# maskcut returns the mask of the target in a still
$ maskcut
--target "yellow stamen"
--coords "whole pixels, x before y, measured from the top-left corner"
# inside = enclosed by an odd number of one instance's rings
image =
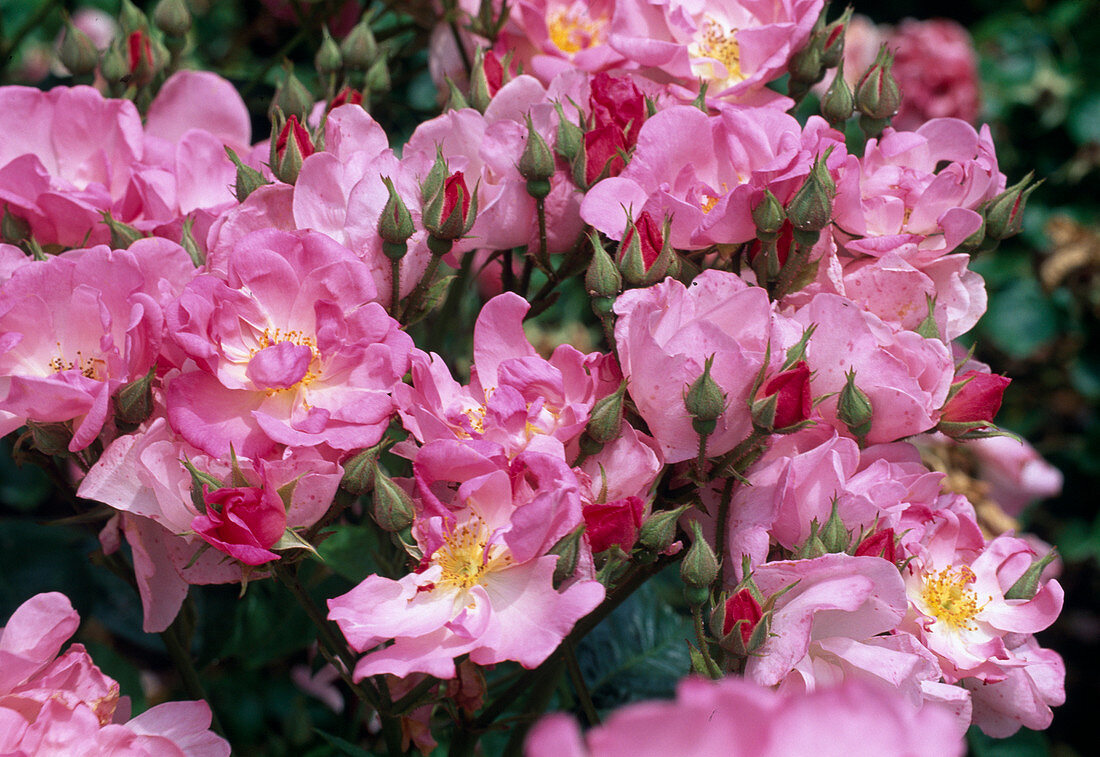
[[[924,575],[921,596],[928,612],[953,630],[976,630],[977,625],[972,621],[988,602],[979,603],[979,597],[975,591],[967,587],[975,581],[976,577],[973,571],[966,566],[955,569],[950,566],[942,570]]]
[[[59,357],[54,357],[49,361],[48,365],[51,370],[58,373],[69,370],[79,370],[85,377],[95,380],[103,380],[107,378],[106,361],[101,358],[85,357],[81,350],[76,350],[76,361],[68,361],[64,358],[61,343],[56,342]]]
[[[547,24],[551,41],[563,52],[573,54],[603,42],[606,18],[592,19],[582,10],[571,8],[559,8],[548,15]]]
[[[439,547],[432,556],[432,560],[442,569],[442,581],[463,589],[468,589],[479,583],[481,578],[498,561],[509,562],[510,558],[496,554],[503,548],[496,545],[489,545],[489,529],[483,521],[475,517],[470,521],[457,527],[446,538],[444,544]]]
[[[739,44],[735,36],[737,29],[729,29],[709,15],[703,21],[696,41],[688,46],[689,55],[694,59],[711,59],[693,61],[693,70],[699,76],[715,81],[723,88],[736,84],[746,78],[741,70]],[[722,75],[712,61],[716,61],[726,68],[726,74]]]

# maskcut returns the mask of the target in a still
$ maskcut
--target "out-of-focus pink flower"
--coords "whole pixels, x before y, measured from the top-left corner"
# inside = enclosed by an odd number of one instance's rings
[[[527,740],[525,754],[529,757],[650,757],[688,753],[702,757],[785,757],[796,754],[819,754],[839,757],[848,754],[902,754],[917,757],[959,756],[965,753],[964,733],[948,710],[932,704],[916,709],[895,690],[858,681],[847,681],[812,692],[779,693],[737,677],[727,677],[715,682],[691,677],[679,683],[675,702],[643,702],[624,707],[583,736],[574,718],[563,714],[550,715],[535,726]]]
[[[384,672],[403,677],[418,671],[446,679],[456,676],[454,658],[469,653],[471,661],[483,665],[514,659],[526,667],[535,667],[549,656],[580,617],[591,611],[604,597],[604,586],[593,580],[581,579],[556,592],[552,579],[558,557],[545,552],[582,520],[576,479],[562,461],[540,453],[524,452],[509,464],[498,446],[486,443],[438,441],[427,444],[417,456],[416,474],[422,511],[412,529],[424,558],[418,570],[397,581],[373,575],[343,596],[329,600],[330,618],[338,623],[353,649],[369,653],[356,665],[355,679]],[[434,493],[457,481],[453,499],[441,502]],[[373,649],[390,638],[393,645]]]
[[[1063,474],[1040,456],[1029,443],[1014,438],[999,436],[968,441],[965,448],[977,458],[979,468],[978,477],[990,484],[990,496],[1010,515],[1018,515],[1026,505],[1035,500],[1056,496],[1062,491]]]
[[[229,757],[229,743],[209,730],[212,715],[206,702],[170,702],[153,707],[134,719],[128,719],[128,703],[120,698],[119,685],[96,666],[82,645],[74,643],[58,657],[62,644],[75,632],[80,620],[67,597],[58,593],[38,594],[19,607],[0,631],[0,753],[18,755],[77,754],[108,754],[131,757],[155,754],[167,757]]]
[[[973,123],[979,115],[980,97],[977,56],[969,33],[957,22],[946,19],[918,20],[905,18],[887,38],[887,43],[894,54],[893,74],[902,93],[901,108],[891,121],[896,129],[914,130],[931,119],[944,117],[957,118]]]

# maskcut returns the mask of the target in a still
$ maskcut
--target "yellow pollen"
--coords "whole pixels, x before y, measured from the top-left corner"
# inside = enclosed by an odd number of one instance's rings
[[[107,377],[106,362],[100,358],[85,357],[81,350],[76,350],[76,361],[67,361],[62,355],[63,351],[60,342],[56,343],[59,355],[51,359],[48,364],[51,370],[58,373],[69,370],[79,370],[85,377],[95,380],[103,380]]]
[[[704,192],[700,196],[700,206],[704,213],[708,214],[728,191],[728,186],[724,181],[721,186],[723,193],[717,196],[712,196]]]
[[[591,19],[581,10],[570,8],[560,8],[549,14],[547,24],[551,41],[563,52],[573,54],[603,42],[606,19]]]
[[[467,590],[476,584],[489,567],[492,548],[488,547],[489,532],[487,526],[476,518],[460,526],[447,536],[444,544],[439,547],[432,556],[432,560],[442,569],[442,581]]]
[[[977,627],[973,620],[989,601],[979,604],[979,597],[975,591],[967,587],[975,581],[976,577],[972,570],[965,565],[955,570],[950,566],[946,569],[924,575],[921,596],[928,612],[953,630],[976,630]]]
[[[468,418],[473,430],[479,434],[484,434],[484,420],[487,409],[485,404],[477,407],[468,409],[461,412]]]
[[[746,79],[741,70],[739,44],[735,38],[736,29],[727,29],[719,22],[708,15],[702,24],[697,41],[689,46],[689,53],[692,58],[707,58],[722,64],[726,70],[725,76],[720,75],[715,65],[708,61],[698,61],[692,65],[696,74],[719,82],[725,88]]]
[[[311,383],[318,377],[320,368],[318,364],[320,355],[315,338],[299,330],[290,330],[283,332],[279,327],[272,330],[269,326],[263,330],[259,337],[255,348],[250,349],[249,354],[250,359],[259,351],[283,342],[289,342],[297,346],[308,347],[311,351],[312,356],[309,368],[303,378],[293,385],[284,389],[268,389],[264,392],[270,397],[281,392],[293,390]]]

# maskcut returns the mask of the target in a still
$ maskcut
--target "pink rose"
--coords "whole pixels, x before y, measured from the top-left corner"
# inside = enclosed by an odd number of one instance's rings
[[[582,512],[586,527],[585,534],[593,553],[598,553],[617,545],[625,552],[629,553],[635,543],[642,520],[645,504],[639,497],[633,496],[609,502],[588,504],[583,507]]]
[[[269,551],[286,530],[286,508],[277,494],[265,488],[249,487],[226,487],[211,491],[204,487],[203,496],[205,514],[196,516],[192,522],[192,529],[205,541],[221,551],[249,565],[258,565],[280,558],[277,554]]]

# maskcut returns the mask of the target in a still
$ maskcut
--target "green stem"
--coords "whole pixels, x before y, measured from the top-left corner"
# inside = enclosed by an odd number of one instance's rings
[[[515,277],[515,272],[513,268],[513,252],[511,249],[501,250],[501,257],[500,257],[502,268],[501,279],[502,287],[502,291],[510,292],[515,291],[516,282]]]
[[[572,644],[562,644],[562,652],[567,670],[589,726],[599,725],[600,720],[584,678]]]
[[[528,254],[525,258],[524,266],[521,275],[520,288],[518,292],[521,296],[526,298],[532,276],[534,265],[533,259]]]
[[[166,648],[173,665],[181,677],[181,681],[189,697],[209,702],[208,698],[194,665],[192,659],[181,638],[180,625],[183,616],[181,612],[173,621],[166,630],[159,634]],[[221,725],[216,712],[211,709],[213,730],[222,734],[226,733]]]
[[[535,719],[540,716],[546,711],[562,673],[562,651],[550,656],[546,670],[531,689],[524,711],[527,717],[514,726],[504,751],[505,757],[520,757],[524,740]]]
[[[400,320],[405,321],[416,310],[428,289],[438,269],[443,256],[432,253],[426,269],[413,291],[408,298]]]
[[[736,479],[731,477],[726,480],[722,493],[718,512],[716,538],[717,558],[720,568],[717,580],[720,584],[722,580],[722,570],[725,566],[726,553],[728,548],[728,539],[726,535],[733,490]]]
[[[696,464],[699,480],[702,480],[705,471],[706,461],[706,452],[707,442],[709,435],[700,433]]]
[[[391,302],[390,311],[392,316],[396,318],[400,313],[400,260],[391,260]]]
[[[548,248],[547,231],[545,205],[545,198],[536,198],[536,205],[539,233],[539,246],[538,261],[540,265],[544,267],[548,274],[552,274],[552,268],[549,257]],[[555,278],[551,275],[551,279]]]
[[[274,570],[275,574],[291,593],[310,619],[317,631],[320,651],[358,698],[381,712],[382,704],[378,695],[373,689],[361,686],[353,681],[351,673],[355,666],[355,659],[347,645],[338,639],[328,620],[309,596],[298,577],[296,571],[276,566]]]
[[[692,610],[694,625],[698,647],[705,664],[709,676],[713,679],[717,679],[722,677],[721,672],[711,655],[705,633],[702,616],[702,609],[701,605],[695,605]]]

